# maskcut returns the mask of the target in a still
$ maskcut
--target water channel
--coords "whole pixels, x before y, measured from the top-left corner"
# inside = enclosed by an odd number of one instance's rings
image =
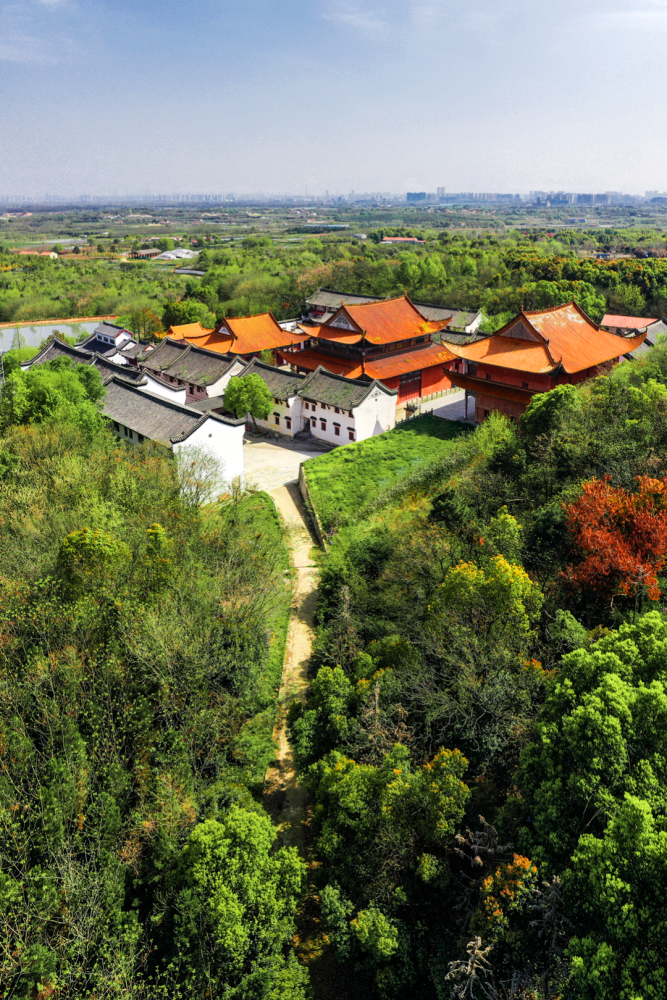
[[[47,323],[37,323],[33,325],[22,325],[18,327],[10,327],[0,328],[0,351],[5,352],[11,349],[14,336],[19,330],[25,339],[26,347],[39,347],[42,341],[56,330],[65,336],[77,339],[83,334],[88,335],[98,326],[101,321],[84,322],[72,324],[54,321]]]

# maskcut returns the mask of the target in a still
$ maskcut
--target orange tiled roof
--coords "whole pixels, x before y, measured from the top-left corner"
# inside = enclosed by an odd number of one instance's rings
[[[364,334],[368,342],[374,344],[387,344],[437,332],[445,327],[450,320],[435,322],[426,320],[405,295],[399,298],[354,305],[343,305],[323,324],[318,328],[316,336],[321,339],[329,339],[344,343],[359,343]],[[352,330],[337,330],[333,325],[341,313],[345,315],[353,327]]]
[[[455,356],[442,344],[429,344],[422,348],[418,347],[395,355],[366,359],[363,368],[360,360],[346,361],[317,350],[308,350],[295,353],[280,352],[281,358],[289,363],[314,371],[320,364],[333,373],[345,375],[352,378],[360,377],[364,372],[370,377],[380,380],[442,364],[454,360]]]
[[[365,364],[366,373],[370,376],[380,380],[442,364],[454,360],[455,356],[444,345],[436,344],[431,344],[422,349],[418,348],[399,354],[367,360]]]
[[[201,323],[198,321],[193,323],[171,326],[164,336],[168,336],[176,340],[186,340],[190,341],[196,338],[205,337],[214,331],[202,327]]]
[[[295,333],[283,330],[270,312],[252,316],[231,318],[227,317],[222,322],[216,332],[217,336],[224,336],[226,332],[233,342],[228,349],[231,353],[240,354],[246,354],[298,344],[310,339],[309,335]]]
[[[606,314],[603,318],[600,325],[603,327],[609,327],[632,330],[643,330],[660,321],[656,318],[647,318]]]
[[[598,328],[574,302],[566,305],[540,311],[523,312],[494,335],[468,345],[448,344],[449,349],[459,357],[500,367],[535,373],[551,373],[561,366],[568,373],[574,373],[609,361],[633,350],[643,342],[645,334],[630,339],[620,338]]]
[[[297,352],[278,352],[282,360],[288,363],[305,369],[309,371],[314,371],[321,365],[332,373],[352,378],[358,378],[362,373],[361,362],[351,361],[347,362],[320,351],[314,350],[305,350]]]

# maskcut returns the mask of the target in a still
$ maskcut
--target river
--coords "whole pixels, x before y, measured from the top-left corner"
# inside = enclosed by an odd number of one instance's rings
[[[101,321],[96,321],[71,324],[60,322],[38,323],[28,326],[0,328],[0,350],[4,353],[10,349],[15,335],[19,330],[25,339],[26,346],[33,347],[38,347],[45,338],[52,334],[54,330],[58,330],[61,334],[78,339],[81,334],[89,335],[98,326]]]

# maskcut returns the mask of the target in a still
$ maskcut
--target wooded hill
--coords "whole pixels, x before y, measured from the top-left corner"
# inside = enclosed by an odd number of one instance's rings
[[[234,496],[219,508],[198,509],[180,489],[178,466],[160,449],[122,445],[103,426],[92,392],[73,409],[59,372],[44,372],[42,390],[18,416],[3,393],[0,485],[0,997],[45,998],[303,997],[307,975],[287,949],[305,868],[293,849],[276,849],[274,827],[260,804],[264,773],[275,752],[272,739],[290,599],[285,576],[289,563],[275,507],[268,495]]]
[[[667,631],[665,598],[667,547],[667,345],[659,345],[644,358],[580,388],[565,386],[535,398],[517,427],[492,414],[482,427],[455,440],[436,462],[382,491],[373,484],[374,462],[365,462],[374,503],[341,517],[322,565],[318,635],[310,698],[291,713],[291,731],[301,771],[313,798],[317,880],[324,919],[343,971],[368,995],[388,1000],[450,997],[570,997],[608,1000],[665,995],[664,897],[667,850]],[[317,496],[326,496],[327,455],[319,463]],[[350,463],[357,445],[336,452],[335,473],[347,451]],[[383,454],[391,454],[392,431],[382,441]]]

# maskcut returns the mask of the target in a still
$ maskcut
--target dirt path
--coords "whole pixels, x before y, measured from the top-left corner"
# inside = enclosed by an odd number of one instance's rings
[[[274,733],[274,739],[278,745],[276,763],[268,768],[265,779],[265,799],[268,809],[276,818],[281,842],[285,845],[294,845],[304,854],[304,823],[306,819],[306,799],[304,790],[298,781],[291,748],[287,740],[286,717],[290,706],[294,701],[304,699],[308,685],[307,669],[314,637],[313,627],[317,593],[317,568],[310,558],[311,549],[317,544],[310,531],[303,503],[296,482],[273,490],[271,494],[281,517],[288,530],[292,562],[296,572],[296,577],[284,665],[279,696],[279,714]]]

